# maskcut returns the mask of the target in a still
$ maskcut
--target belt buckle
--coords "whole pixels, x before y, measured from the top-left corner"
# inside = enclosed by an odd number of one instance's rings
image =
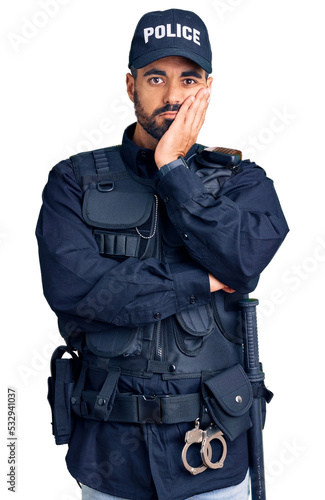
[[[155,395],[142,395],[137,398],[138,403],[138,407],[139,423],[145,424],[146,423],[154,423],[161,424],[162,422],[161,402],[161,398]]]

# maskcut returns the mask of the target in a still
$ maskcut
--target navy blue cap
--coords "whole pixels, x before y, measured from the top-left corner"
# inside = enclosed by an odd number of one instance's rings
[[[192,12],[178,9],[171,9],[164,11],[156,11],[145,14],[140,20],[137,26],[132,40],[129,58],[129,68],[132,66],[138,69],[144,67],[153,62],[159,59],[170,56],[181,56],[189,59],[195,62],[208,73],[212,73],[212,55],[207,28],[199,16]]]

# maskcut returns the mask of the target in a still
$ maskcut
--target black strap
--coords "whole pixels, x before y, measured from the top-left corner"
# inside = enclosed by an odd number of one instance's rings
[[[264,398],[267,403],[270,403],[274,395],[272,392],[265,387],[264,383],[252,383],[253,395],[254,398]]]
[[[120,368],[116,368],[112,367],[109,371],[106,378],[101,390],[99,394],[97,395],[96,400],[94,407],[94,416],[100,420],[107,420],[112,410],[116,392],[117,388],[117,383],[121,372]]]
[[[96,150],[77,154],[70,157],[77,182],[83,190],[87,184],[118,180],[122,178],[129,178],[130,176],[125,166],[120,154],[120,145],[108,148],[103,148]]]
[[[101,175],[104,174],[108,174],[109,172],[109,164],[105,149],[99,149],[101,150],[97,150],[93,151],[93,155],[95,162],[95,166],[97,173]]]
[[[51,357],[50,370],[51,368],[51,375],[55,378],[56,372],[55,374],[56,362],[57,360],[61,359],[64,354],[67,353],[71,356],[73,360],[77,361],[78,359],[78,355],[67,346],[61,345],[56,348],[53,353]]]
[[[81,400],[81,395],[84,387],[87,373],[88,369],[88,363],[83,361],[80,374],[76,385],[73,392],[71,399],[71,403],[74,411],[79,417],[86,416],[88,413],[87,407],[85,402]]]
[[[200,393],[180,395],[138,395],[127,393],[121,393],[117,394],[114,400],[114,404],[108,416],[105,412],[98,412],[96,406],[99,396],[95,391],[83,391],[82,398],[89,408],[95,408],[86,415],[85,418],[127,423],[148,423],[152,422],[170,424],[185,422],[193,422],[199,417],[201,408],[201,397]]]

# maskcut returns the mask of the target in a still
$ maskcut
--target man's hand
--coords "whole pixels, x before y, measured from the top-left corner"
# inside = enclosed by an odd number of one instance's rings
[[[235,290],[226,285],[225,285],[215,278],[213,275],[209,274],[210,287],[210,291],[211,293],[219,290],[223,290],[228,293],[233,293],[236,291]]]
[[[190,95],[183,103],[174,121],[158,143],[155,152],[155,160],[158,170],[164,165],[175,160],[180,156],[184,157],[191,147],[195,144],[200,130],[204,122],[206,112],[209,102],[210,88],[205,88],[199,90],[195,97]]]

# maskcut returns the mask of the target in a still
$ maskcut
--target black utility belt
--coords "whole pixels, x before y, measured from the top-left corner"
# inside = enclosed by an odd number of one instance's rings
[[[86,390],[87,382],[91,363],[80,359],[73,351],[69,351],[66,346],[60,346],[53,354],[51,362],[51,377],[49,377],[49,401],[51,405],[53,432],[57,444],[69,443],[75,423],[77,418],[92,419],[104,422],[117,422],[133,424],[155,423],[160,424],[176,424],[184,422],[195,422],[199,417],[203,425],[208,425],[212,423],[217,426],[228,440],[232,441],[252,426],[249,413],[253,398],[253,392],[251,384],[241,365],[237,364],[214,373],[202,371],[200,392],[188,394],[144,394],[120,393],[118,389],[118,383],[122,371],[120,367],[108,365],[106,369],[102,370],[105,374],[103,383],[99,391]],[[71,359],[63,358],[63,354],[68,351]]]
[[[76,397],[71,397],[71,405],[72,409],[79,417],[114,422],[137,424],[155,423],[160,424],[174,424],[184,422],[194,422],[201,412],[201,394],[199,393],[180,395],[139,395],[128,393],[117,393],[110,411],[109,400],[104,397],[100,396],[94,391],[82,391],[80,402]]]

